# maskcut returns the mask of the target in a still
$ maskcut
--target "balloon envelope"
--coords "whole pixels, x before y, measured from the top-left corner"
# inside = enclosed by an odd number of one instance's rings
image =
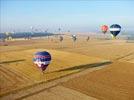
[[[51,55],[47,52],[45,51],[41,51],[43,52],[39,52],[35,53],[33,60],[33,61],[43,72],[45,70],[50,63],[51,59]]]
[[[117,24],[114,24],[110,26],[110,31],[113,37],[115,37],[119,34],[121,30],[121,26]]]
[[[63,36],[60,36],[60,42],[64,41],[63,40]]]
[[[72,35],[72,38],[74,42],[75,42],[77,38],[76,35]]]
[[[101,29],[104,34],[107,32],[108,28],[108,26],[107,25],[103,25],[102,27],[101,25]]]
[[[88,41],[90,39],[89,35],[86,40]]]

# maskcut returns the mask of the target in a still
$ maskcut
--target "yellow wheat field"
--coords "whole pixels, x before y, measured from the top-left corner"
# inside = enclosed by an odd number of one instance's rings
[[[12,93],[12,91],[22,88],[34,85],[34,84],[38,84],[41,82],[47,82],[47,81],[59,78],[63,76],[81,71],[82,70],[78,67],[74,67],[77,66],[81,66],[90,64],[94,64],[101,63],[106,61],[115,62],[116,64],[117,65],[111,64],[111,66],[114,66],[110,68],[110,73],[114,81],[114,78],[115,66],[122,66],[124,65],[121,63],[126,63],[127,68],[129,68],[130,62],[132,67],[134,63],[134,44],[132,43],[128,43],[124,40],[98,40],[92,39],[87,42],[85,37],[80,37],[74,44],[70,37],[65,37],[63,42],[59,42],[58,38],[52,37],[48,38],[28,40],[27,40],[7,41],[8,46],[4,46],[4,42],[0,44],[0,85],[1,90],[0,94],[1,96],[9,92]],[[52,56],[52,60],[50,64],[44,73],[44,74],[36,67],[32,61],[33,56],[36,51],[49,51]],[[133,74],[126,74],[131,77],[132,77]],[[90,91],[89,95],[93,95],[92,94],[92,91]],[[93,96],[99,97],[96,93]],[[108,80],[106,79],[105,78],[104,83]],[[115,70],[120,70],[120,67]],[[71,83],[73,85],[75,84],[70,82],[69,87]],[[94,91],[97,91],[93,86]],[[96,84],[100,84],[97,81],[96,82]],[[110,86],[112,83],[111,81]],[[123,72],[123,70],[120,71]]]

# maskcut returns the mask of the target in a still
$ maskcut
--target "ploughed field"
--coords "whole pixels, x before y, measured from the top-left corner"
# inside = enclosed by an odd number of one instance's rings
[[[73,89],[90,96],[101,99],[108,99],[112,97],[115,99],[120,99],[120,96],[122,96],[121,100],[123,99],[132,99],[134,94],[133,89],[134,91],[134,85],[132,84],[134,80],[134,43],[128,43],[124,40],[99,40],[91,39],[87,42],[85,37],[81,37],[74,43],[71,38],[67,37],[61,42],[55,37],[50,37],[48,38],[28,40],[8,41],[5,43],[0,42],[0,89],[1,87],[0,96],[5,95],[12,92],[20,89],[27,88],[32,85],[39,84],[42,82],[46,82],[63,77],[67,75],[73,74],[94,67],[98,67],[102,65],[106,65],[107,67],[82,76],[77,77],[79,78],[69,80],[69,81],[62,84],[62,86]],[[33,56],[36,51],[47,51],[51,53],[52,57],[51,63],[43,74],[32,61]],[[8,46],[3,46],[6,44]]]

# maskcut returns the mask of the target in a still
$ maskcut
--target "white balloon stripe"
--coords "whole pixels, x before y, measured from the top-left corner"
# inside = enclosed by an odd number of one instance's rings
[[[120,31],[122,29],[120,28],[111,28],[108,30],[113,31]]]
[[[51,62],[49,61],[42,62],[40,61],[35,61],[34,63],[38,65],[40,68],[41,66],[41,64],[47,65]]]

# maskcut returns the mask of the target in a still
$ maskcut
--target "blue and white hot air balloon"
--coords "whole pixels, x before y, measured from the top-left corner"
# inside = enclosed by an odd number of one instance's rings
[[[121,29],[121,26],[117,24],[114,24],[110,26],[110,29],[109,29],[113,38],[117,38],[115,37],[120,33]]]
[[[33,61],[43,72],[45,70],[50,63],[51,61],[51,56],[48,52],[44,51],[40,52],[35,53],[33,60]]]

